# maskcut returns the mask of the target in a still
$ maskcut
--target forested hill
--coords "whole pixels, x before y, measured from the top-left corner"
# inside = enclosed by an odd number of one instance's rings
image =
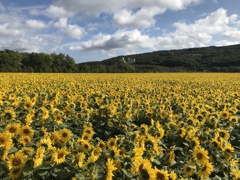
[[[101,72],[105,71],[110,72],[126,72],[124,71],[133,72],[131,71],[138,72],[184,72],[188,71],[199,72],[240,72],[240,44],[236,45],[216,47],[215,46],[198,48],[193,48],[177,50],[168,50],[151,52],[147,53],[116,57],[99,62],[91,62],[78,64],[78,69],[81,71],[88,71]],[[127,61],[129,59],[135,59],[135,63],[123,63],[121,59],[123,58]]]
[[[118,72],[240,72],[240,44],[238,45],[225,46],[217,47],[213,46],[209,47],[195,48],[176,50],[172,50],[156,51],[147,53],[124,56],[120,56],[100,61],[94,61],[76,64],[73,58],[68,55],[61,54],[30,53],[7,50],[0,51],[0,72],[73,72],[113,72],[111,73]]]

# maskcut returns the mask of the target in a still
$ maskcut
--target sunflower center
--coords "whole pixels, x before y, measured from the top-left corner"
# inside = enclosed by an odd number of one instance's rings
[[[193,124],[192,120],[188,120],[188,124],[191,125]]]
[[[15,166],[17,166],[21,164],[21,159],[17,158],[15,158],[14,160],[13,158],[12,164]]]
[[[6,113],[5,115],[7,120],[10,120],[12,117],[11,113]]]
[[[114,141],[110,142],[110,146],[114,146],[116,144],[113,142]]]
[[[88,144],[85,144],[84,147],[85,149],[89,149],[89,148]]]
[[[224,138],[225,137],[225,133],[223,132],[221,132],[219,133],[222,138]]]
[[[0,137],[0,145],[5,143],[5,141],[6,141],[4,137]]]
[[[190,172],[191,170],[190,166],[189,168],[188,166],[186,169],[187,172]]]
[[[9,130],[10,133],[15,133],[16,132],[16,128],[15,127],[11,127]]]
[[[219,145],[215,142],[212,142],[213,146],[216,147]]]
[[[203,172],[207,170],[207,166],[206,165],[200,170]]]
[[[86,130],[87,135],[88,134],[91,134],[91,131],[90,130]]]
[[[29,143],[29,139],[28,138],[24,138],[24,141],[25,143]]]
[[[64,138],[68,136],[68,135],[65,131],[62,135],[63,138],[64,136]]]
[[[223,113],[222,115],[223,117],[227,117],[227,113]]]
[[[142,163],[139,167],[139,171],[142,171],[143,169],[143,165]]]
[[[65,153],[60,152],[59,154],[58,152],[58,159],[59,159],[63,158],[64,154]]]
[[[20,168],[17,168],[13,170],[12,173],[13,174],[18,174],[20,170]]]
[[[30,104],[28,102],[26,105],[27,108],[30,108]]]
[[[197,159],[201,160],[203,158],[203,154],[201,153],[197,153]]]
[[[86,134],[83,138],[84,140],[88,140],[88,136]]]
[[[162,172],[157,172],[156,177],[156,178],[160,180],[164,180],[165,178],[164,174],[160,173]]]
[[[23,132],[25,134],[29,134],[30,132],[30,130],[28,129],[24,129]]]
[[[226,152],[229,153],[232,151],[229,149],[225,149]]]

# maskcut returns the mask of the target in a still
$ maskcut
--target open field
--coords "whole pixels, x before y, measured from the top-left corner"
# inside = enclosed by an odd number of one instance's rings
[[[240,179],[240,173],[240,118],[240,74],[188,73],[136,74],[41,74],[1,73],[0,81],[0,179],[47,179],[71,179],[75,180],[90,179],[100,180],[123,179],[144,180],[167,179],[171,180],[178,179]]]

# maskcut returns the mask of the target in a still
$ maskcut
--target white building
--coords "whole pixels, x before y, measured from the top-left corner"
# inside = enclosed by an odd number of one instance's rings
[[[135,58],[133,59],[130,58],[126,59],[124,58],[126,57],[123,57],[120,59],[120,63],[121,62],[132,64],[136,62]]]

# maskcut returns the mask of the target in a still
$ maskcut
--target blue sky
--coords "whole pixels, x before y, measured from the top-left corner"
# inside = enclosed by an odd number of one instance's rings
[[[232,45],[231,44],[240,44],[240,0],[233,0],[229,1],[225,0],[52,0],[31,1],[29,0],[0,0],[0,50],[7,49],[28,52],[61,53],[67,54],[74,58],[76,62],[97,61],[117,56],[162,50],[178,49],[196,47]]]

